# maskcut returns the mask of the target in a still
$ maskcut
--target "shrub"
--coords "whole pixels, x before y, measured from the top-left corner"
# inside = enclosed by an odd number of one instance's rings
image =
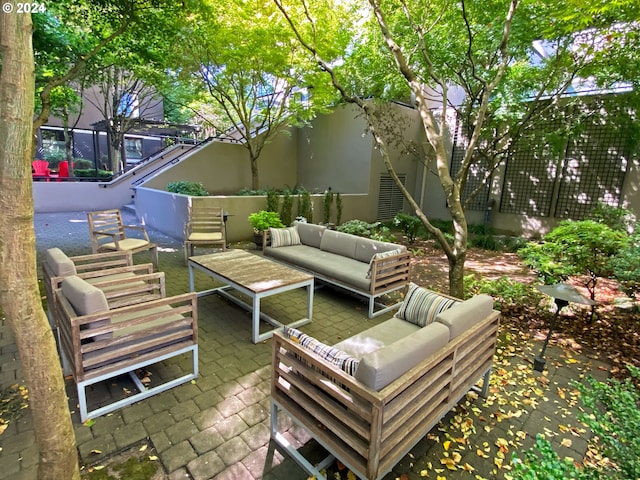
[[[396,214],[393,220],[393,224],[400,229],[406,237],[409,244],[413,244],[422,226],[422,221],[418,217],[401,212]]]
[[[298,216],[304,217],[309,223],[313,223],[313,211],[310,192],[306,189],[302,189],[298,195]]]
[[[354,219],[346,222],[338,227],[336,230],[342,232],[381,241],[391,242],[395,242],[396,240],[395,236],[390,232],[389,228],[383,225],[379,222],[372,223],[368,223],[361,220]]]
[[[293,199],[289,190],[285,190],[282,200],[281,215],[281,220],[284,225],[291,225],[292,221]]]
[[[589,412],[584,414],[580,418],[598,438],[598,445],[602,449],[602,453],[615,463],[618,469],[611,478],[632,479],[640,478],[640,403],[640,390],[633,384],[631,377],[623,381],[615,379],[610,379],[605,383],[598,381],[588,376],[585,384],[574,381],[574,386],[580,391],[582,402]],[[631,365],[627,365],[632,378],[640,381],[640,369]]]
[[[73,173],[73,177],[84,178],[96,178],[104,180],[111,179],[113,175],[113,171],[103,170],[99,169],[96,176],[96,168],[84,169],[80,169],[74,168]]]
[[[334,199],[334,194],[330,188],[324,193],[323,202],[323,220],[324,224],[329,224],[331,221],[331,214],[332,206]]]
[[[513,472],[511,478],[514,480],[538,480],[591,479],[595,480],[598,478],[592,470],[579,469],[570,459],[561,460],[555,452],[549,442],[542,435],[538,434],[536,438],[536,448],[525,452],[523,461],[514,453],[512,458]]]
[[[471,275],[467,275],[464,280],[465,290],[465,299],[481,293],[487,294],[494,298],[495,304],[495,308],[502,311],[507,307],[521,306],[526,305],[537,305],[543,296],[535,287],[529,284],[516,281],[504,276],[496,280],[489,280]]]
[[[613,273],[613,277],[618,281],[622,290],[631,297],[633,297],[640,292],[640,224],[636,224],[634,232],[629,238],[628,244],[617,253],[611,260],[611,268]]]
[[[627,245],[627,236],[620,231],[614,230],[604,224],[590,220],[582,221],[562,221],[560,225],[543,237],[542,243],[531,242],[517,252],[525,264],[534,270],[541,279],[547,284],[557,283],[576,276],[587,275],[585,284],[593,300],[598,277],[607,277],[612,273],[610,259],[619,251]]]
[[[629,210],[622,207],[614,207],[603,203],[599,203],[591,212],[591,217],[593,220],[606,225],[612,229],[624,232],[629,232],[634,222],[634,214]]]
[[[285,226],[281,221],[279,214],[276,212],[263,210],[257,212],[251,213],[248,218],[249,222],[253,228],[255,232],[261,232],[270,228],[270,227],[277,228],[281,228]]]
[[[208,196],[209,194],[205,189],[202,183],[193,181],[181,180],[183,181],[176,181],[168,183],[166,188],[168,192],[181,194],[195,196]]]

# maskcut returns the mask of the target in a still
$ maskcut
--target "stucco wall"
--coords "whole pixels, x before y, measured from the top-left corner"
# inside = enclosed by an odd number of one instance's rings
[[[183,180],[187,180],[201,182],[209,193],[217,195],[233,195],[243,188],[251,188],[251,172],[247,149],[241,145],[232,143],[213,142],[191,155],[188,160],[181,163],[175,167],[156,176],[145,183],[146,187],[155,188],[164,190],[169,182]],[[279,135],[266,145],[258,161],[260,188],[271,187],[275,188],[292,187],[296,185],[298,176],[297,155],[297,131],[293,131]]]
[[[347,193],[368,193],[373,144],[370,134],[365,135],[366,123],[358,114],[354,107],[338,107],[332,114],[318,116],[312,123],[312,128],[301,128],[298,137],[298,184],[312,191],[323,192],[330,186],[334,192]]]

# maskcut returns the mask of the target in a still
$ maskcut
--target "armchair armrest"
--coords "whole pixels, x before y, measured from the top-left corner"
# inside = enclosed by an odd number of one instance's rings
[[[390,287],[405,285],[409,283],[409,275],[411,252],[404,251],[399,254],[383,258],[375,259],[371,259],[370,278],[371,279],[370,292],[373,294],[379,293],[380,291],[389,290]]]
[[[148,234],[145,227],[144,226],[130,225],[123,225],[122,227],[123,231],[128,230],[134,230],[138,231],[142,233],[146,241],[150,241]]]

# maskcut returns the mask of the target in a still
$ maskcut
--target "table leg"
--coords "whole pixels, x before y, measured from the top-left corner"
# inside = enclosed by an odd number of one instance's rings
[[[260,340],[260,298],[258,295],[254,295],[253,298],[252,323],[253,324],[252,329],[252,339],[254,344],[257,344]]]
[[[194,292],[195,291],[194,280],[194,274],[193,267],[190,262],[188,265],[189,275],[189,282],[190,292]]]

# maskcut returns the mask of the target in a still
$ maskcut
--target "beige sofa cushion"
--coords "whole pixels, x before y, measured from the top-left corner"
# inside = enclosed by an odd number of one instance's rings
[[[414,334],[421,328],[415,324],[393,317],[362,332],[345,339],[334,345],[334,347],[344,351],[349,354],[355,357],[360,358],[367,354],[385,347],[405,337]]]
[[[369,263],[374,255],[392,250],[398,250],[402,251],[406,250],[406,247],[394,243],[378,241],[363,237],[358,237],[356,241],[356,247],[355,258],[360,261]]]
[[[321,250],[325,251],[353,259],[355,258],[356,244],[358,237],[354,235],[344,233],[331,230],[327,230],[323,233],[320,245]]]
[[[317,248],[320,248],[321,239],[326,227],[321,225],[300,222],[296,224],[296,227],[302,244]]]
[[[59,248],[50,248],[45,253],[45,259],[48,265],[55,276],[63,277],[64,276],[76,275],[77,272],[74,264],[68,256]]]
[[[493,299],[489,295],[479,294],[454,306],[449,309],[438,314],[435,320],[440,323],[448,327],[450,331],[450,339],[452,340],[475,325],[480,320],[488,316],[493,311]]]
[[[105,295],[101,290],[82,279],[76,276],[71,276],[64,279],[61,285],[62,293],[69,302],[78,316],[83,316],[95,313],[110,310]],[[110,324],[110,320],[106,319],[91,323],[87,327],[88,329],[99,328]],[[108,333],[91,337],[96,341],[113,337],[111,333]]]
[[[419,363],[437,352],[449,343],[449,329],[443,324],[434,322],[403,338],[389,345],[362,356],[355,374],[355,378],[374,390],[379,391]]]

